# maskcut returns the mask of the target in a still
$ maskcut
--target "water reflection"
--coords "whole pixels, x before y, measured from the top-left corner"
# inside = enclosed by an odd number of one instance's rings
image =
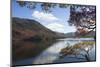
[[[87,60],[82,60],[74,58],[68,58],[66,55],[65,57],[60,59],[60,57],[59,59],[61,49],[67,46],[69,44],[66,43],[69,43],[71,45],[73,45],[80,42],[85,41],[92,41],[95,39],[91,38],[83,38],[77,39],[79,38],[74,39],[68,38],[70,39],[66,38],[68,39],[60,39],[55,43],[54,43],[49,47],[46,49],[36,57],[34,58],[35,57],[27,59],[16,62],[16,64],[20,65],[21,63],[21,65],[34,64],[39,64],[52,63],[58,63],[67,62],[80,61],[85,61]],[[95,45],[94,47],[90,52],[92,60],[95,60]]]

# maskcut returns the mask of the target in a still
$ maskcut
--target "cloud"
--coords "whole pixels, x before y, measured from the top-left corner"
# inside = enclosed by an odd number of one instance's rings
[[[57,17],[51,13],[47,13],[40,11],[33,11],[32,16],[34,19],[38,21],[43,25],[49,29],[53,30],[54,31],[64,33],[76,31],[74,27],[71,27],[65,22],[60,18]]]
[[[65,32],[65,26],[59,23],[50,23],[52,24],[48,24],[46,27],[54,31],[59,32]]]
[[[52,14],[51,13],[47,13],[36,11],[35,10],[32,14],[32,18],[33,17],[40,21],[50,22],[60,20]]]
[[[54,31],[59,32],[64,32],[65,30],[64,31],[65,26],[62,24],[61,23],[61,19],[58,18],[51,13],[46,13],[39,11],[41,12],[37,11],[34,11],[32,15],[33,17],[42,23],[46,23],[44,25],[48,28]]]

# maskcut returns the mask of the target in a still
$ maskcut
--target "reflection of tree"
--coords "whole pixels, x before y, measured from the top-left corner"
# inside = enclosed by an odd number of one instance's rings
[[[65,8],[69,7],[70,9],[70,15],[68,23],[69,21],[69,25],[75,26],[77,29],[76,35],[80,36],[78,35],[84,35],[90,32],[95,30],[96,26],[96,7],[91,5],[77,5],[71,4],[73,5],[66,4],[62,4],[48,3],[39,3],[33,2],[21,1],[17,1],[18,4],[22,7],[26,7],[30,9],[34,9],[38,7],[36,5],[40,6],[43,11],[46,12],[50,12],[54,9],[51,8],[56,8],[57,7],[61,8]]]
[[[93,49],[95,42],[81,42],[76,44],[72,46],[69,45],[69,43],[67,47],[62,49],[60,53],[61,54],[60,58],[62,58],[66,56],[71,56],[69,58],[83,59],[85,59],[87,61],[91,61],[90,57],[90,53],[89,52]]]

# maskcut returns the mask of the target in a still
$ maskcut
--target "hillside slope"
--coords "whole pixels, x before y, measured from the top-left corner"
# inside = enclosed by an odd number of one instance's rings
[[[59,38],[63,37],[62,33],[57,33],[48,29],[42,25],[38,22],[34,20],[26,19],[18,18],[14,17],[13,19],[12,17],[12,50],[13,60],[15,61],[17,60],[26,58],[35,56],[39,54],[40,52],[46,48],[52,44],[50,43],[52,43],[58,38]]]

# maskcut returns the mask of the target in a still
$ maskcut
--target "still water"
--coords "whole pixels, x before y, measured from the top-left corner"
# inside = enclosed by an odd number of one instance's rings
[[[57,42],[52,44],[51,46],[44,50],[44,51],[34,58],[35,57],[31,58],[22,60],[16,62],[16,65],[21,65],[34,64],[39,64],[52,63],[57,63],[70,62],[84,61],[85,61],[87,60],[83,60],[74,58],[69,58],[66,56],[62,58],[59,58],[61,49],[65,48],[65,47],[69,45],[67,44],[73,45],[80,42],[85,41],[92,41],[95,39],[91,38],[73,38],[75,39],[71,38],[66,38],[64,39],[58,39],[58,41]],[[94,62],[95,58],[95,45],[94,47],[90,52],[90,56],[91,60],[93,60]]]

